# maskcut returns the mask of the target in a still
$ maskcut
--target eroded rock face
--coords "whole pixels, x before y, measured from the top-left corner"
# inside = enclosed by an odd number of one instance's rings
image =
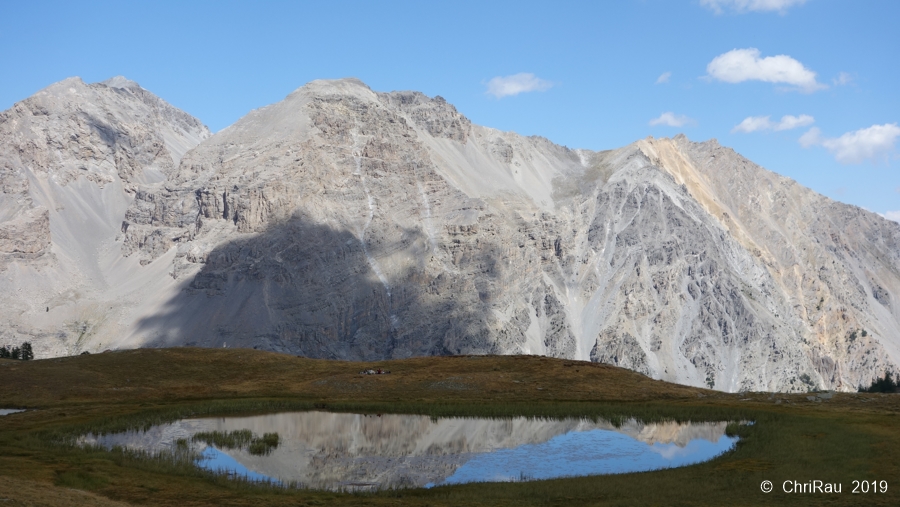
[[[899,290],[897,265],[900,261],[900,225],[857,207],[842,204],[810,191],[793,181],[761,169],[729,149],[714,142],[692,143],[680,136],[666,149],[646,148],[651,158],[656,157],[678,179],[684,179],[693,194],[704,196],[698,199],[709,213],[718,218],[729,234],[766,269],[773,283],[764,293],[775,292],[783,302],[774,315],[795,330],[799,345],[815,371],[809,374],[815,383],[852,389],[854,385],[865,384],[881,370],[894,368],[897,356],[898,314],[889,304]],[[689,166],[671,161],[675,149],[680,152]],[[855,373],[871,371],[856,378]]]
[[[539,354],[612,363],[667,380],[728,390],[853,389],[896,365],[900,356],[900,320],[895,299],[900,291],[900,226],[861,209],[837,203],[757,166],[713,141],[695,144],[684,138],[647,140],[613,151],[570,150],[538,137],[524,137],[474,125],[442,99],[411,92],[375,93],[357,80],[313,81],[277,104],[259,109],[185,153],[178,164],[158,170],[166,177],[158,184],[135,182],[131,201],[110,216],[116,228],[110,271],[134,265],[116,317],[98,307],[88,348],[101,342],[122,347],[180,345],[256,347],[325,358],[374,359],[435,354]],[[143,157],[140,167],[155,167],[155,159]]]
[[[5,254],[20,255],[39,254],[47,249],[50,245],[49,209],[36,207],[22,211],[13,218],[0,223],[0,253]]]
[[[116,240],[126,212],[135,194],[165,182],[185,152],[210,135],[209,130],[196,119],[176,109],[133,82],[120,77],[102,83],[86,84],[76,77],[54,84],[0,114],[0,293],[4,294],[0,310],[0,344],[17,344],[30,340],[38,357],[78,352],[120,309],[113,288],[127,282],[134,272],[120,263],[122,242]],[[106,337],[96,343],[111,341]]]

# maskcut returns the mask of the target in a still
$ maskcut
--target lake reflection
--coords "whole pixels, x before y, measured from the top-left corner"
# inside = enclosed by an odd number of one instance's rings
[[[188,419],[138,432],[85,437],[82,442],[155,451],[171,449],[179,438],[190,439],[197,432],[251,430],[256,436],[277,431],[282,442],[268,455],[258,456],[238,449],[217,449],[197,441],[192,447],[203,455],[198,465],[215,470],[229,470],[252,479],[268,479],[319,489],[358,489],[429,486],[478,481],[501,481],[629,472],[687,465],[709,459],[730,449],[737,439],[724,435],[726,423],[642,423],[631,421],[618,428],[607,422],[578,419],[532,419],[434,418],[412,415],[367,415],[318,412],[300,412],[211,419]]]

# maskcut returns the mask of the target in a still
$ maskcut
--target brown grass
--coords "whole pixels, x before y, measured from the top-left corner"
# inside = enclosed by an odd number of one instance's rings
[[[852,479],[895,479],[900,471],[896,459],[900,446],[897,428],[900,395],[840,394],[826,401],[807,401],[806,395],[728,394],[660,382],[626,370],[604,365],[527,356],[424,358],[368,363],[314,360],[252,350],[183,348],[128,351],[27,362],[0,361],[0,408],[25,407],[37,410],[0,418],[0,483],[19,485],[0,488],[0,499],[50,506],[70,488],[88,491],[99,501],[106,499],[138,505],[645,505],[742,505],[771,504],[896,505],[899,501],[894,489],[864,498],[850,493]],[[758,424],[742,430],[742,441],[735,451],[705,464],[665,471],[509,484],[481,484],[359,495],[304,491],[286,491],[243,484],[195,471],[170,468],[126,455],[77,449],[48,443],[47,438],[92,428],[116,428],[186,415],[310,408],[467,415],[591,415],[607,417],[636,415],[646,419],[755,419]],[[764,478],[773,481],[818,479],[843,482],[841,496],[762,494],[758,486]],[[391,375],[362,376],[360,370],[381,367],[391,371]]]
[[[638,401],[651,399],[696,397],[698,393],[709,394],[713,392],[654,380],[645,376],[612,366],[531,356],[472,356],[410,359],[369,363],[316,360],[254,350],[177,348],[173,349],[145,349],[29,362],[9,361],[0,370],[0,380],[4,385],[0,403],[27,405],[38,403],[46,405],[67,404],[102,399],[107,403],[159,400],[223,399],[247,397],[300,397],[310,399],[359,400],[362,393],[366,399],[390,400],[399,396],[408,402],[416,397],[427,399],[471,400],[476,390],[480,399],[502,398],[506,401],[523,400],[571,400]],[[358,375],[359,370],[379,367],[390,370],[390,375]]]

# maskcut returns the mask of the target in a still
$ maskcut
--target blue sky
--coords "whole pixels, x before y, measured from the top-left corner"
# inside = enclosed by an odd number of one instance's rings
[[[378,91],[413,90],[444,97],[475,123],[528,135],[539,135],[573,148],[606,149],[622,146],[646,136],[669,137],[683,131],[692,140],[716,139],[759,164],[826,195],[900,220],[900,49],[900,2],[849,0],[637,0],[582,2],[439,2],[264,1],[50,2],[0,2],[0,105],[4,110],[49,84],[74,75],[92,83],[122,74],[219,131],[251,110],[277,101],[310,80],[356,76]]]

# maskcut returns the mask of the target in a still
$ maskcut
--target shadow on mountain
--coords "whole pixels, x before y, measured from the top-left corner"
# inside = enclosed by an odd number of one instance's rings
[[[220,245],[211,252],[201,270],[179,294],[165,305],[163,311],[138,321],[138,333],[149,337],[144,347],[188,346],[257,348],[320,358],[372,360],[427,355],[498,353],[488,334],[491,275],[480,281],[440,269],[426,269],[431,257],[424,232],[418,229],[403,229],[395,242],[368,243],[368,253],[377,259],[403,257],[408,260],[383,282],[368,261],[364,247],[355,234],[313,222],[298,214],[288,220],[271,226],[266,232]],[[480,250],[462,261],[479,266],[494,266],[496,249]]]

